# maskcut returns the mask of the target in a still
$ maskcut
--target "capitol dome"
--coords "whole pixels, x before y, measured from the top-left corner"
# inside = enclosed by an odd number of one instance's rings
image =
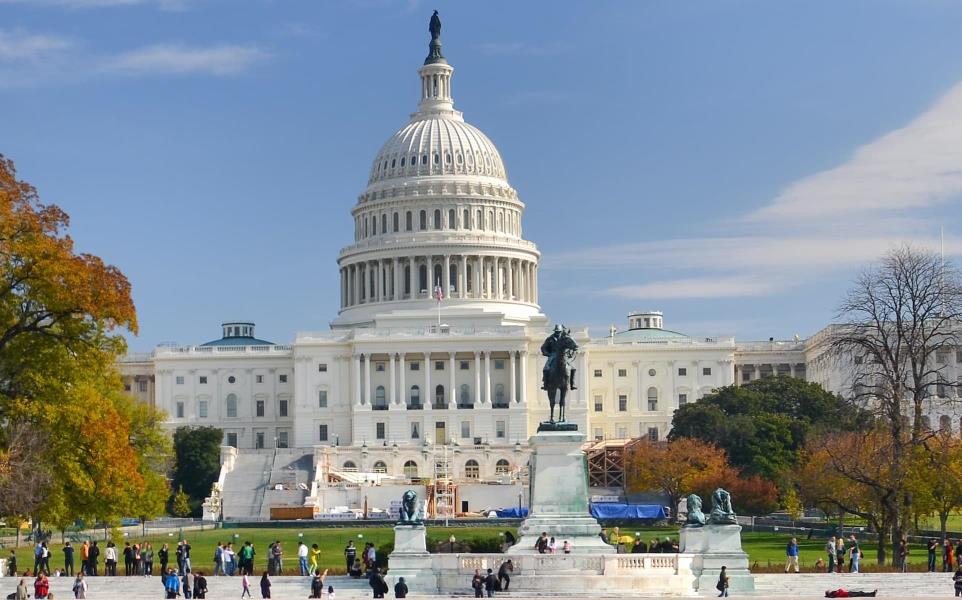
[[[537,303],[537,271],[540,254],[534,244],[522,238],[523,203],[509,183],[500,153],[484,132],[466,122],[461,112],[455,110],[451,84],[454,69],[441,54],[440,37],[432,35],[428,57],[418,69],[421,96],[416,113],[383,144],[372,164],[366,188],[351,211],[354,219],[354,243],[343,248],[338,257],[341,279],[341,309],[333,327],[369,326],[389,314],[415,324],[423,311],[434,310],[432,319],[437,321],[437,296],[441,296],[449,318],[456,323],[458,315],[479,314],[501,315],[505,323],[527,323],[544,318]]]

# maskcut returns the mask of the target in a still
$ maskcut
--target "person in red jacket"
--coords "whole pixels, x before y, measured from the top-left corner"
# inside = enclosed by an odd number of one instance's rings
[[[877,590],[869,592],[854,590],[849,591],[841,588],[834,590],[829,590],[825,592],[825,597],[830,598],[864,597],[875,597],[877,594]]]
[[[49,581],[44,573],[40,572],[36,579],[34,584],[35,592],[35,598],[39,600],[47,598],[49,591]]]

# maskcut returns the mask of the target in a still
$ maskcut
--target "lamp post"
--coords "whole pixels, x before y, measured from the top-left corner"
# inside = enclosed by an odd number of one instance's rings
[[[454,551],[454,547],[456,540],[455,536],[453,534],[449,537],[450,549],[451,553],[453,554],[455,550]]]

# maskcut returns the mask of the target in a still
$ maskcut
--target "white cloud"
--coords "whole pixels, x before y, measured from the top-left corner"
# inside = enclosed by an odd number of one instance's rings
[[[0,29],[0,62],[27,61],[43,58],[57,52],[68,49],[72,44],[67,38],[55,35],[43,34],[32,34],[17,30],[12,31]]]
[[[789,185],[768,205],[748,215],[748,220],[783,221],[808,221],[854,214],[920,208],[950,201],[962,194],[962,83],[958,83],[929,109],[904,126],[858,148],[848,161],[834,168],[814,174]]]
[[[193,47],[171,44],[161,44],[133,50],[113,57],[104,62],[101,67],[102,71],[134,75],[156,74],[189,74],[193,73],[210,74],[222,76],[240,73],[255,63],[265,59],[268,55],[263,51],[253,46],[224,45],[208,47]]]

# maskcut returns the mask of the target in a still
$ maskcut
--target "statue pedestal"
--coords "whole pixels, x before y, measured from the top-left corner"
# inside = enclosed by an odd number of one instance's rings
[[[535,544],[543,531],[555,538],[559,551],[566,539],[572,546],[574,554],[613,554],[617,551],[600,539],[601,528],[597,521],[590,515],[585,453],[580,449],[585,440],[585,434],[574,431],[542,431],[528,439],[533,451],[530,460],[530,481],[529,514],[519,529],[519,538],[516,544],[507,550],[508,555],[536,554]]]
[[[423,524],[417,525],[397,525],[394,529],[395,538],[394,547],[388,558],[388,576],[389,584],[392,589],[399,577],[403,577],[411,592],[437,594],[438,584],[437,577],[432,568],[432,559],[426,548],[426,530]]]
[[[680,533],[680,553],[693,555],[692,568],[696,583],[696,587],[699,591],[714,590],[717,583],[721,567],[725,565],[729,580],[729,592],[747,592],[754,591],[754,579],[748,569],[749,565],[748,556],[742,549],[740,537],[741,525],[717,525],[709,524],[702,527],[683,527]]]

